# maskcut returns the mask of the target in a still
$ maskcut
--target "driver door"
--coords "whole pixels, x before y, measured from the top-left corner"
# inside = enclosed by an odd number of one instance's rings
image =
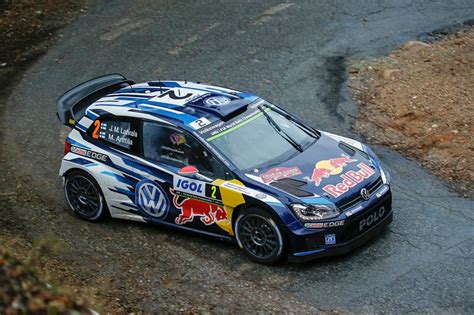
[[[143,121],[143,157],[161,168],[164,168],[172,173],[172,181],[160,184],[166,194],[169,206],[169,212],[165,220],[170,223],[186,228],[203,231],[214,234],[229,236],[231,233],[230,214],[223,205],[220,187],[211,183],[218,179],[222,179],[230,174],[221,162],[214,157],[197,139],[190,134],[174,127],[154,122]],[[139,198],[142,191],[138,191],[137,203],[142,208],[151,196],[152,192],[144,190],[143,198]]]

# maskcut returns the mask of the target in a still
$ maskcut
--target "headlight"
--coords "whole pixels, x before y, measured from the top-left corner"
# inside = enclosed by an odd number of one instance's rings
[[[340,213],[339,209],[333,205],[318,205],[296,204],[292,204],[291,207],[298,218],[304,221],[311,221],[328,219],[332,218],[337,217]]]
[[[382,180],[384,184],[389,184],[390,182],[391,177],[389,173],[387,172],[389,171],[384,171],[381,166],[380,169]]]

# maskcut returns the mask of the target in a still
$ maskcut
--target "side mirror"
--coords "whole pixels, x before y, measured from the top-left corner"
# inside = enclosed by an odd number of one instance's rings
[[[199,174],[199,172],[197,168],[189,165],[182,168],[178,171],[178,174],[187,177],[192,177],[198,174]]]

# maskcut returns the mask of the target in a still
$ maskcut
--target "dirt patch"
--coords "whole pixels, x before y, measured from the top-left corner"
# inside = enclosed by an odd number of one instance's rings
[[[0,84],[3,85],[9,81],[11,75],[15,75],[32,61],[45,52],[55,38],[54,32],[77,17],[80,12],[84,10],[87,0],[47,0],[43,1],[27,0],[0,0],[0,38]]]
[[[474,143],[474,26],[430,44],[416,41],[407,42],[387,57],[355,63],[349,66],[350,80],[349,85],[354,98],[360,105],[360,113],[353,126],[355,131],[364,135],[370,143],[387,145],[407,156],[415,158],[420,164],[449,183],[452,189],[466,197],[474,198],[474,165],[473,161]]]

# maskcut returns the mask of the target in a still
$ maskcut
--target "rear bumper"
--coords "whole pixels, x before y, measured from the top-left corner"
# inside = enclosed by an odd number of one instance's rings
[[[362,245],[369,240],[373,238],[381,232],[391,223],[393,218],[393,214],[392,209],[382,220],[368,230],[361,234],[355,238],[343,243],[329,247],[312,250],[303,252],[293,253],[288,256],[288,261],[293,262],[306,262],[318,258],[324,257],[341,255],[345,254]]]

